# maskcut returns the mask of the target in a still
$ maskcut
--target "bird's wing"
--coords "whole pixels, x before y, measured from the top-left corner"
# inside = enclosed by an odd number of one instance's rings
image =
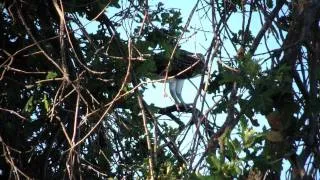
[[[175,56],[172,63],[171,72],[170,74],[175,75],[181,73],[182,71],[186,71],[182,74],[177,76],[178,79],[184,79],[191,78],[196,75],[200,73],[204,66],[204,63],[199,55],[188,52],[183,50]]]

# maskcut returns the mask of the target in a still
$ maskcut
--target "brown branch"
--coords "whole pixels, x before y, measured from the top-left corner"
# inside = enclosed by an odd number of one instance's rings
[[[4,158],[8,164],[10,164],[11,169],[12,167],[11,171],[13,171],[13,175],[14,175],[16,179],[20,179],[19,177],[19,173],[20,174],[26,178],[27,179],[31,179],[31,177],[30,177],[16,166],[16,163],[14,161],[15,158],[11,156],[11,151],[9,150],[13,148],[10,147],[4,142],[2,137],[0,135],[0,142],[2,145],[2,149],[3,151],[2,156],[4,156]]]
[[[149,170],[151,178],[152,179],[154,179],[154,162],[155,154],[154,154],[152,149],[150,137],[149,132],[147,125],[147,121],[145,107],[144,109],[142,97],[138,95],[137,98],[138,98],[138,102],[141,112],[143,123],[143,125],[146,137],[147,145],[149,153],[149,159],[148,157],[149,166]]]
[[[28,119],[27,118],[21,115],[17,112],[13,110],[2,108],[0,106],[0,110],[7,112],[9,112],[9,113],[14,115],[20,118],[24,121]]]
[[[124,94],[121,94],[127,83],[130,76],[131,68],[132,64],[130,60],[129,59],[127,67],[127,71],[120,88],[117,93],[115,97],[113,98],[111,102],[110,102],[105,106],[102,108],[106,108],[106,109],[100,117],[99,119],[91,129],[75,144],[74,143],[74,147],[79,145],[84,142],[86,138],[90,136],[93,132],[101,123],[104,119],[105,116],[111,111],[113,106],[117,100],[124,96]],[[70,150],[69,148],[68,151]]]
[[[40,45],[38,41],[34,36],[25,20],[23,17],[21,10],[18,8],[17,7],[17,11],[19,18],[21,21],[26,30],[31,38],[34,42],[38,48],[47,59],[52,64],[63,74],[64,72],[58,64],[50,57]]]
[[[29,71],[25,71],[23,70],[10,67],[7,67],[7,70],[9,70],[20,73],[27,74],[38,74],[42,75],[47,74],[47,72],[43,72]]]
[[[272,24],[272,22],[274,19],[278,14],[285,2],[285,0],[277,0],[277,3],[275,7],[272,12],[271,12],[269,17],[267,19],[263,26],[260,30],[253,42],[251,47],[249,51],[251,55],[255,55],[254,54],[262,38],[265,34],[268,29],[269,29]]]
[[[64,38],[66,29],[65,27],[65,23],[64,12],[62,4],[59,4],[62,6],[59,6],[57,0],[53,0],[53,4],[58,14],[60,20],[59,33],[60,51],[61,61],[63,73],[64,79],[65,77],[68,82],[69,80],[69,75],[67,66],[66,61],[65,44]]]

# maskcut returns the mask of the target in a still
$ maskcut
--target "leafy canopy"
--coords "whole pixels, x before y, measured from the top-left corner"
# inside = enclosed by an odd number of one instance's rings
[[[263,179],[277,179],[284,177],[298,179],[319,179],[320,132],[319,127],[320,115],[319,86],[320,82],[319,39],[320,2],[315,1],[300,1],[272,0],[260,1],[220,0],[212,1],[198,0],[193,2],[179,1],[181,7],[172,8],[160,1],[146,1],[138,0],[122,1],[114,0],[76,1],[40,0],[36,1],[8,0],[0,3],[1,14],[0,19],[0,144],[0,177],[4,179],[124,179]],[[194,89],[184,89],[184,96],[195,97],[187,109],[181,105],[179,112],[174,105],[164,107],[148,100],[143,94],[151,89],[150,83],[159,90],[158,82],[166,81],[168,77],[159,77],[157,71],[160,67],[170,69],[170,61],[184,49],[192,52],[195,46],[204,56],[210,73],[201,72]],[[183,3],[194,3],[187,15],[183,15]],[[153,94],[162,98],[162,94]]]

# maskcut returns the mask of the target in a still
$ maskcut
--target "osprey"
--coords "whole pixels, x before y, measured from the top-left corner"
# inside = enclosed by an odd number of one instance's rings
[[[181,95],[182,90],[185,79],[189,79],[198,75],[205,71],[205,66],[206,68],[204,57],[201,53],[192,53],[185,50],[177,50],[172,59],[168,69],[169,57],[166,57],[164,53],[159,53],[154,55],[154,59],[157,67],[157,73],[162,77],[166,75],[166,71],[168,71],[168,77],[173,76],[175,77],[169,80],[169,85],[170,93],[175,102],[177,108],[179,111],[179,105],[182,104],[187,110],[187,107]]]

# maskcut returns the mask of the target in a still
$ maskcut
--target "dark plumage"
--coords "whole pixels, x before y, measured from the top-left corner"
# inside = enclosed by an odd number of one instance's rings
[[[200,74],[204,70],[205,64],[204,58],[202,54],[197,53],[197,54],[189,52],[185,50],[178,50],[173,57],[171,64],[168,71],[168,76],[175,76],[175,78],[169,80],[170,93],[175,102],[178,110],[178,104],[183,104],[186,108],[186,105],[183,100],[181,96],[184,80],[194,77]],[[159,53],[154,55],[154,59],[157,67],[157,73],[161,76],[166,76],[166,71],[170,57],[165,55],[165,53]]]
[[[170,65],[168,74],[169,76],[173,76],[178,75],[174,78],[179,79],[186,79],[191,78],[201,73],[205,65],[204,58],[202,54],[198,53],[197,54],[189,52],[185,50],[178,50],[171,61],[171,65]],[[154,55],[154,59],[157,67],[157,74],[163,76],[165,75],[165,71],[168,65],[170,55],[166,56],[165,53],[159,53]],[[183,71],[185,71],[181,74],[179,74]],[[189,67],[194,66],[191,68]]]

